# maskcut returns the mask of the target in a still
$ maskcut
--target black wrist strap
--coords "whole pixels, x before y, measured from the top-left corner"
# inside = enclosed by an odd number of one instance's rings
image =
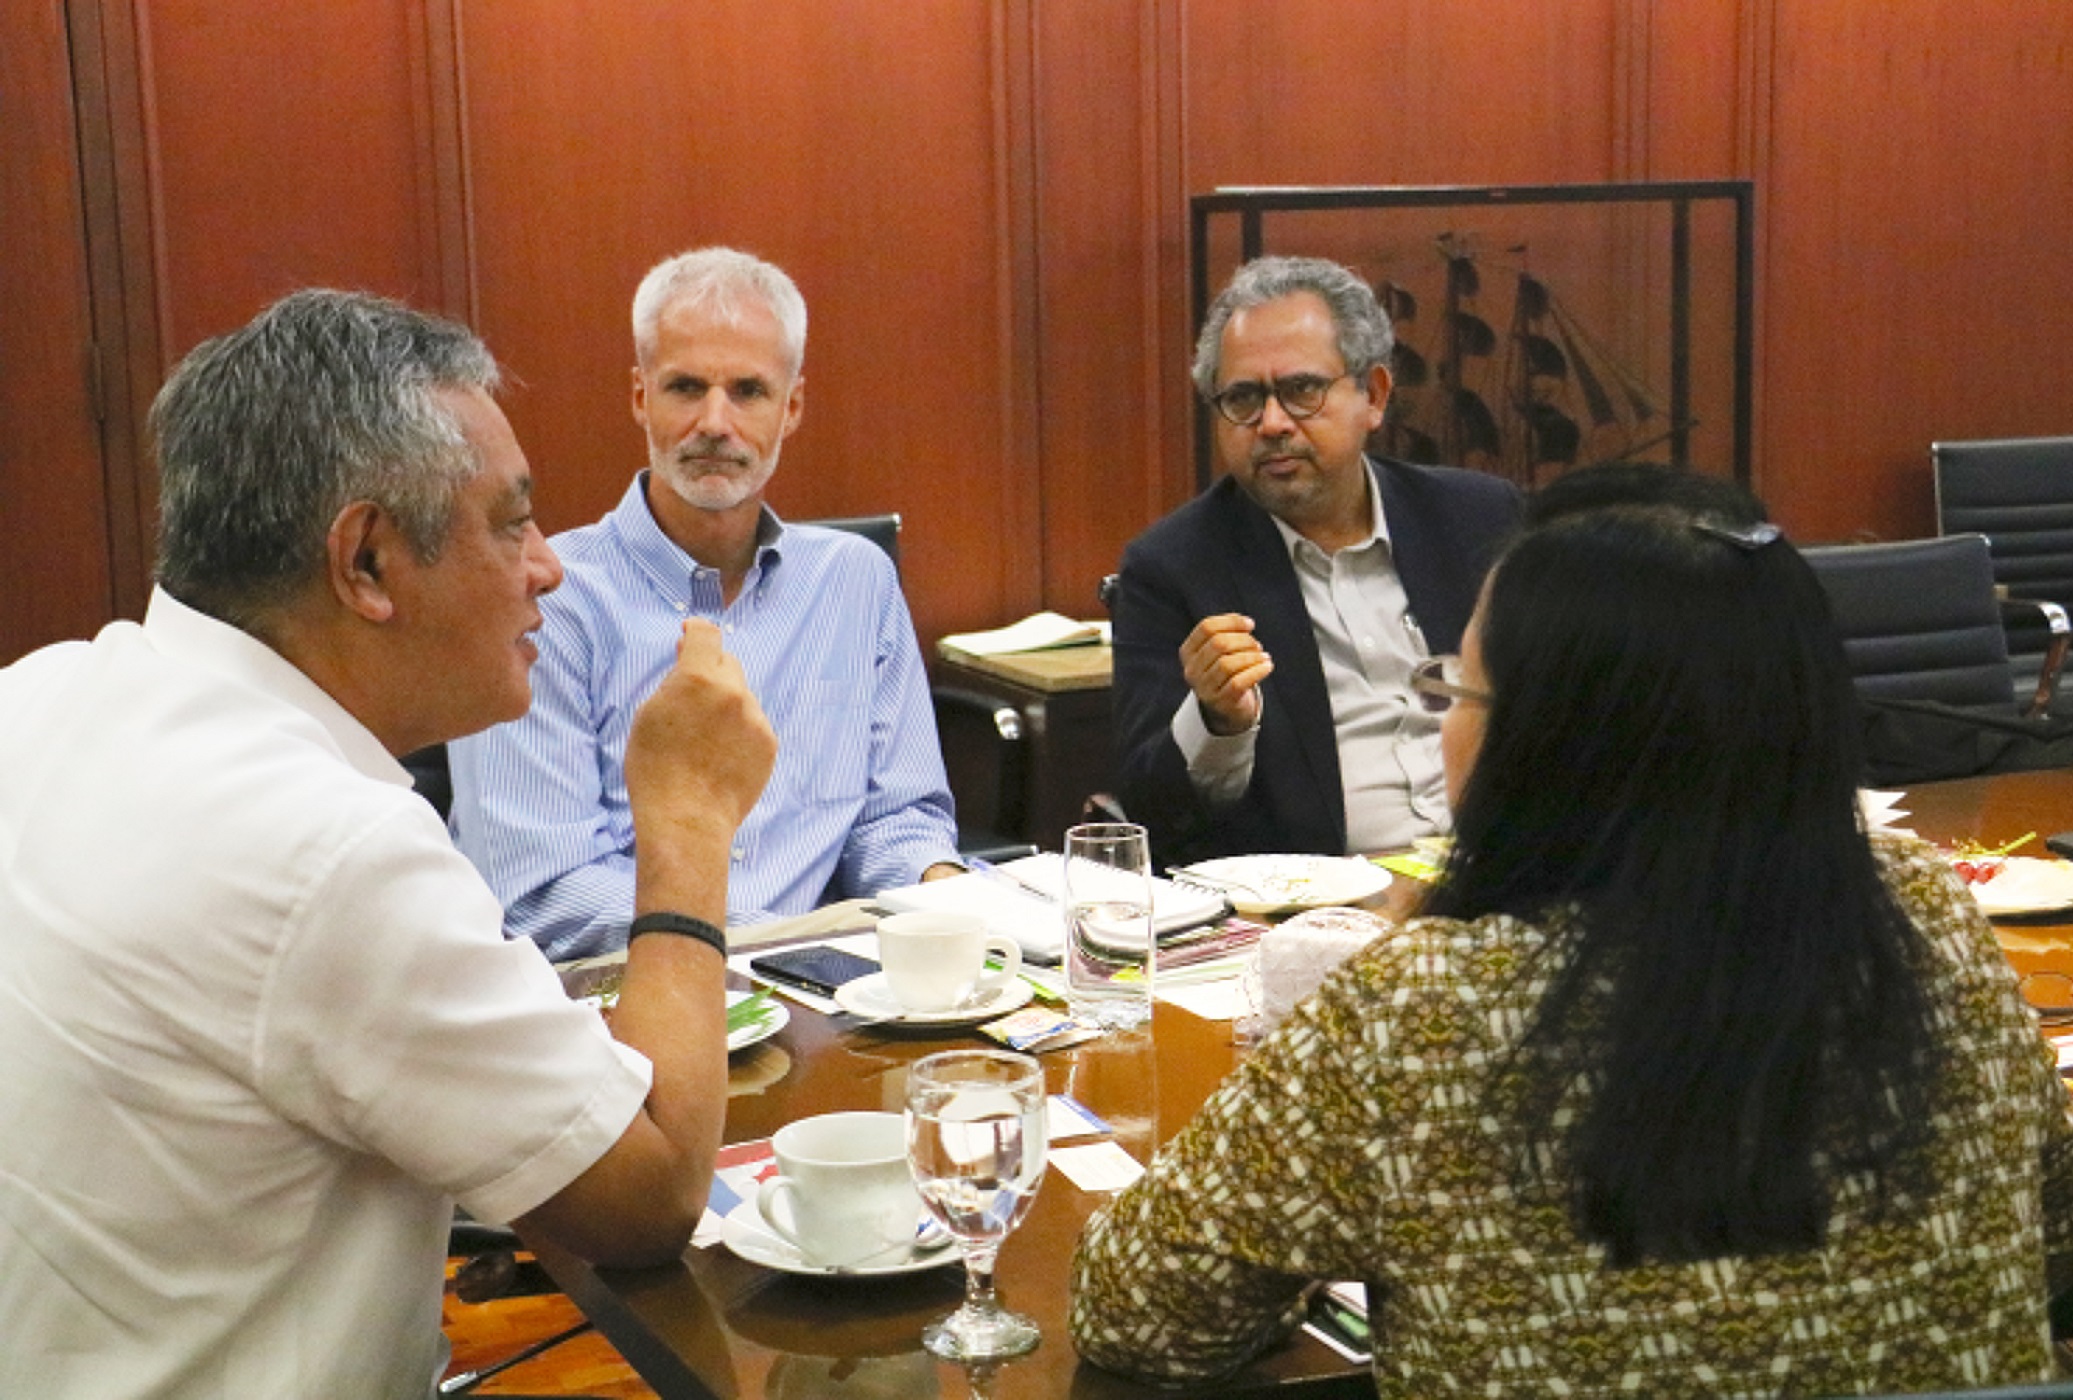
[[[648,933],[663,933],[691,938],[704,943],[725,958],[728,952],[726,936],[722,929],[705,920],[673,912],[661,911],[643,914],[633,920],[629,929],[628,942]]]

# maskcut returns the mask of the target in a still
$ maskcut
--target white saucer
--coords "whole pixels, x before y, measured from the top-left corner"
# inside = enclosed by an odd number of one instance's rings
[[[834,999],[847,1012],[870,1020],[915,1027],[950,1027],[974,1025],[1003,1016],[1026,1004],[1034,994],[1031,986],[1020,977],[1013,977],[990,997],[978,1003],[939,1012],[913,1012],[904,1010],[891,991],[883,971],[855,979],[838,988]]]
[[[1973,896],[1988,916],[2029,916],[2049,914],[2073,908],[2073,865],[2063,860],[2010,856],[1998,860],[1999,868],[1991,879],[1967,885]]]
[[[788,1008],[775,997],[767,997],[761,1019],[729,1034],[726,1045],[730,1053],[761,1042],[774,1035],[789,1023],[790,1016]],[[726,1004],[729,1009],[755,995],[751,992],[729,990],[726,994]]]
[[[732,1253],[755,1264],[792,1274],[813,1277],[868,1277],[913,1273],[957,1262],[961,1256],[951,1246],[954,1242],[947,1234],[939,1244],[901,1259],[896,1255],[877,1262],[850,1267],[830,1267],[809,1262],[797,1248],[769,1230],[754,1198],[742,1202],[723,1219],[721,1241]]]
[[[1250,917],[1278,915],[1316,908],[1359,903],[1385,891],[1391,882],[1389,873],[1363,858],[1304,855],[1264,855],[1227,857],[1202,861],[1176,872],[1183,877],[1193,872],[1205,877],[1205,883],[1227,881],[1236,887],[1223,890],[1236,913]]]

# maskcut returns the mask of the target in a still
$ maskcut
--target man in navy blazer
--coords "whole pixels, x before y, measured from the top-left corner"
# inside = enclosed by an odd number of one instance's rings
[[[1342,854],[1401,846],[1448,825],[1436,722],[1409,691],[1410,668],[1429,655],[1455,653],[1489,563],[1518,520],[1519,494],[1508,482],[1485,474],[1366,457],[1363,444],[1383,418],[1393,333],[1369,286],[1345,268],[1319,259],[1265,258],[1244,265],[1212,307],[1197,347],[1193,379],[1215,410],[1216,452],[1227,474],[1127,547],[1112,604],[1115,642],[1114,704],[1121,797],[1129,815],[1149,828],[1159,860],[1169,864],[1255,851]]]

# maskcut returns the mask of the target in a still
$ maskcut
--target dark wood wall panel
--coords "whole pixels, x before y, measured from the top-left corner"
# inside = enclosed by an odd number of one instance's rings
[[[1354,7],[1332,0],[1289,0],[1270,6],[1193,6],[1187,13],[1187,176],[1195,192],[1226,184],[1447,184],[1540,183],[1604,179],[1613,142],[1612,73],[1615,0],[1490,0],[1470,7],[1436,0]]]
[[[1045,605],[1076,617],[1099,617],[1098,581],[1115,568],[1124,544],[1174,499],[1163,467],[1187,422],[1160,411],[1186,402],[1184,357],[1163,339],[1161,309],[1146,287],[1157,280],[1158,230],[1147,216],[1161,194],[1158,150],[1145,136],[1154,130],[1159,106],[1157,32],[1139,9],[1102,0],[1054,0],[1041,6],[1038,44],[1040,321],[1042,509]]]
[[[1033,538],[1034,511],[1015,521],[1004,504],[1033,480],[1033,445],[1011,441],[1003,392],[1003,199],[994,115],[1000,99],[992,7],[972,0],[886,5],[867,0],[776,8],[755,0],[703,4],[693,25],[675,3],[620,3],[604,25],[594,9],[501,0],[469,6],[463,24],[476,263],[484,335],[523,381],[510,407],[541,476],[542,518],[557,528],[585,522],[612,506],[645,458],[629,412],[629,302],[640,275],[659,258],[696,245],[732,243],[783,265],[799,283],[810,307],[806,412],[771,489],[778,510],[797,517],[897,510],[905,517],[905,573],[919,623],[929,633],[989,625],[1036,591],[1005,571],[996,529],[1011,524]]]
[[[25,0],[9,7],[0,42],[0,296],[0,530],[6,541],[0,569],[0,665],[45,642],[91,634],[115,612],[108,532],[108,505],[88,384],[92,328],[65,19],[57,0]]]
[[[1915,0],[1778,0],[1772,136],[1761,179],[1766,192],[1765,369],[1764,484],[1783,518],[1805,536],[1839,538],[1864,530],[1895,539],[1934,529],[1927,449],[1932,439],[2073,432],[2073,357],[2065,352],[2064,328],[2073,324],[2073,279],[2063,270],[2073,215],[2073,8],[2055,0],[2014,0],[1982,10]]]
[[[345,5],[285,6],[262,0],[160,0],[139,7],[159,329],[168,366],[196,342],[242,323],[265,304],[297,286],[328,285],[372,290],[438,307],[445,292],[426,256],[436,244],[438,209],[426,207],[421,177],[430,158],[422,115],[424,28],[416,0],[359,0]]]
[[[540,0],[343,0],[318,12],[233,0],[28,0],[0,11],[0,100],[11,139],[0,153],[0,355],[32,356],[32,380],[0,375],[0,508],[112,539],[58,563],[0,562],[6,646],[99,619],[139,598],[149,479],[123,441],[168,360],[294,284],[364,285],[472,317],[515,374],[510,410],[541,474],[543,515],[555,527],[592,519],[615,500],[642,451],[627,411],[627,298],[646,265],[685,246],[731,241],[780,261],[800,280],[813,311],[807,415],[772,494],[792,516],[898,509],[909,519],[907,584],[924,635],[994,623],[1043,604],[1083,614],[1124,541],[1190,490],[1185,197],[1222,184],[1517,183],[1750,176],[1758,185],[1757,479],[1782,519],[1802,536],[1903,535],[1929,528],[1926,444],[1936,436],[2073,431],[2073,360],[2056,345],[2073,287],[2057,270],[2073,206],[2073,8],[2060,0],[2002,0],[1989,14],[1917,0],[1518,0],[1208,5],[1185,0],[629,0],[586,8]],[[88,305],[101,317],[100,364],[121,383],[105,475],[71,368],[89,355]],[[65,20],[88,53],[84,258],[79,154],[67,129]],[[1652,271],[1644,239],[1605,235],[1607,268]],[[1363,234],[1323,222],[1304,235],[1321,252],[1357,258]],[[1646,316],[1601,290],[1593,311],[1613,323]]]

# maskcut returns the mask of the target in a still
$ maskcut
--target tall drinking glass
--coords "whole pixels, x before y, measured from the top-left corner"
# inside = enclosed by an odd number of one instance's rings
[[[1036,1347],[1040,1334],[1034,1321],[1001,1308],[995,1296],[994,1273],[999,1248],[1031,1206],[1045,1170],[1047,1147],[1044,1074],[1035,1059],[998,1050],[953,1050],[924,1057],[910,1068],[906,1099],[909,1167],[926,1207],[958,1240],[968,1273],[964,1306],[923,1330],[923,1346],[931,1353],[950,1360],[981,1361],[1019,1355]]]
[[[1145,828],[1129,823],[1096,823],[1072,827],[1065,833],[1064,887],[1066,906],[1066,977],[1068,1001],[1073,1014],[1119,1030],[1144,1025],[1151,1017],[1154,945],[1150,859]]]

